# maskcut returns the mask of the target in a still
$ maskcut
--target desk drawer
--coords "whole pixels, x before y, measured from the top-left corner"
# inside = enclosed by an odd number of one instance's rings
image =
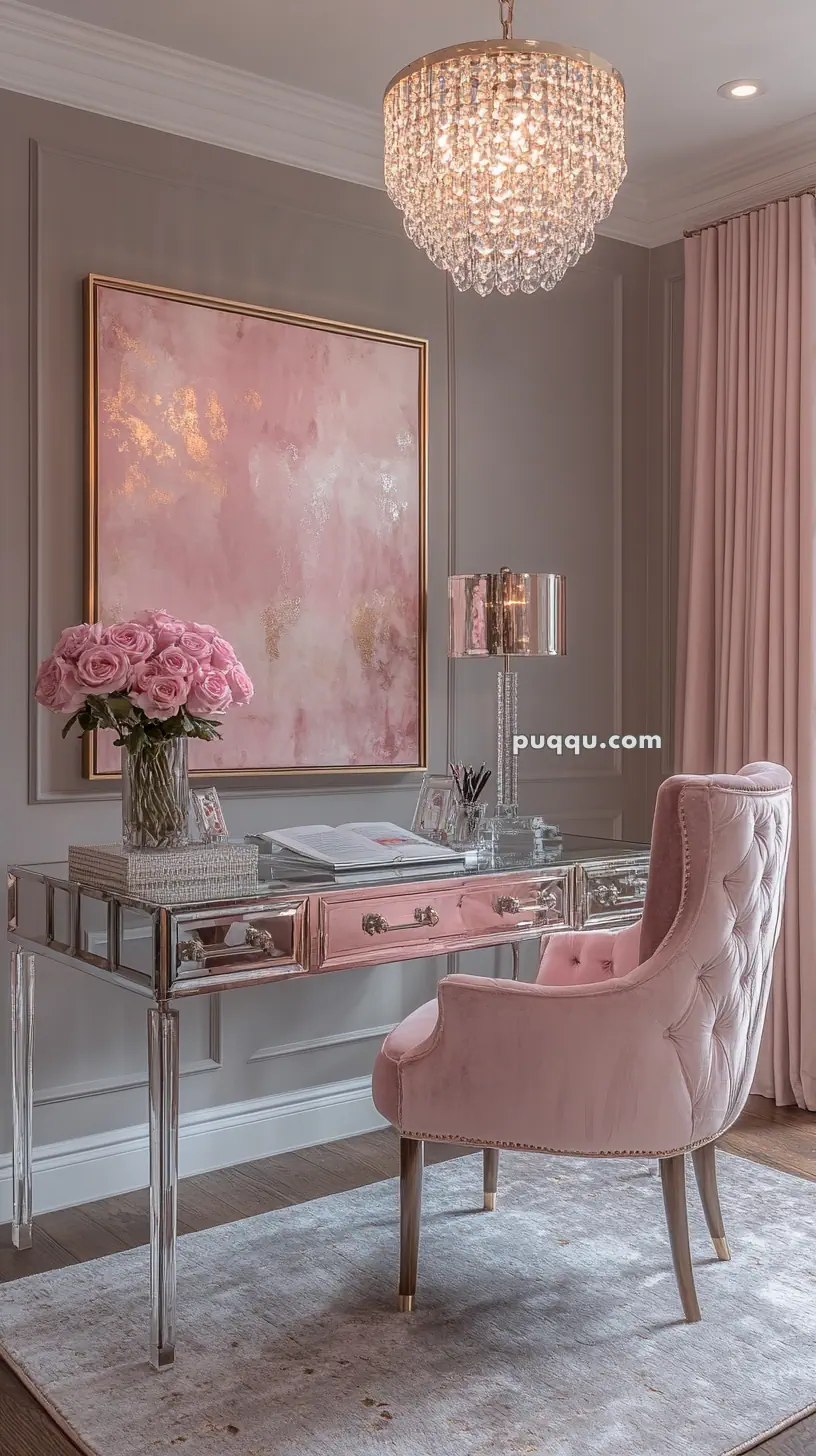
[[[176,932],[173,983],[174,994],[186,994],[206,983],[208,990],[215,983],[233,984],[237,981],[274,979],[278,975],[304,973],[308,899],[295,899],[251,906],[230,906],[198,915],[186,914],[176,919]]]
[[[634,922],[642,914],[647,884],[649,861],[648,854],[625,861],[614,861],[590,863],[581,867],[580,884],[580,923],[583,928],[597,928],[621,926]]]
[[[383,946],[393,947],[393,961],[517,939],[571,925],[572,881],[568,867],[536,873],[522,872],[517,876],[481,877],[440,887],[429,881],[395,889],[373,889],[364,899],[358,894],[320,897],[318,963],[324,969],[383,962]]]

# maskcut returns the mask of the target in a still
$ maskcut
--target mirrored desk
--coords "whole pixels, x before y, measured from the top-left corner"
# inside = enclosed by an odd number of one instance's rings
[[[11,866],[8,872],[8,934],[11,945],[13,1164],[12,1238],[16,1248],[29,1248],[32,1238],[32,1132],[35,956],[39,954],[148,998],[151,1361],[157,1369],[173,1363],[175,1342],[179,1081],[179,1002],[184,998],[363,966],[382,965],[508,943],[513,953],[513,974],[517,976],[519,942],[581,928],[619,927],[635,921],[642,912],[648,872],[648,846],[566,835],[545,863],[457,869],[440,874],[412,867],[333,878],[298,869],[287,878],[261,878],[247,893],[199,898],[185,890],[185,899],[136,899],[69,880],[67,863]]]

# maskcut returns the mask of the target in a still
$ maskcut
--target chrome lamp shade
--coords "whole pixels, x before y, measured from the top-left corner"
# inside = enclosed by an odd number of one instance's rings
[[[547,573],[517,573],[504,568],[498,573],[459,575],[449,577],[449,657],[501,657],[503,661],[498,676],[497,715],[497,815],[482,822],[482,842],[492,857],[506,862],[539,854],[545,857],[547,844],[560,840],[560,830],[537,816],[520,816],[518,804],[518,760],[512,748],[518,731],[518,678],[510,663],[510,657],[559,656],[566,655],[566,581],[563,575]]]
[[[516,573],[504,568],[498,573],[453,576],[449,578],[450,624],[449,657],[494,656],[561,656],[566,654],[566,581],[564,576],[546,573]]]

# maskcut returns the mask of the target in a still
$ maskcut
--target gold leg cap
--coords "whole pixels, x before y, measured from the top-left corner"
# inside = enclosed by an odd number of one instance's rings
[[[399,1311],[405,1313],[409,1313],[413,1311],[414,1305],[414,1296],[399,1294]]]
[[[724,1261],[730,1261],[731,1257],[726,1237],[712,1239],[719,1260]]]
[[[494,1211],[496,1207],[496,1192],[486,1192],[484,1195],[484,1211]]]

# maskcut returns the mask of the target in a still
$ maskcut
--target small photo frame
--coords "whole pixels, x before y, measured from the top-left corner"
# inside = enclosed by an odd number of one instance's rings
[[[448,844],[454,837],[459,805],[455,783],[452,776],[426,774],[423,778],[411,827],[413,831],[437,843]]]
[[[212,844],[228,841],[229,834],[217,791],[214,787],[203,789],[191,789],[191,805],[202,842]]]

